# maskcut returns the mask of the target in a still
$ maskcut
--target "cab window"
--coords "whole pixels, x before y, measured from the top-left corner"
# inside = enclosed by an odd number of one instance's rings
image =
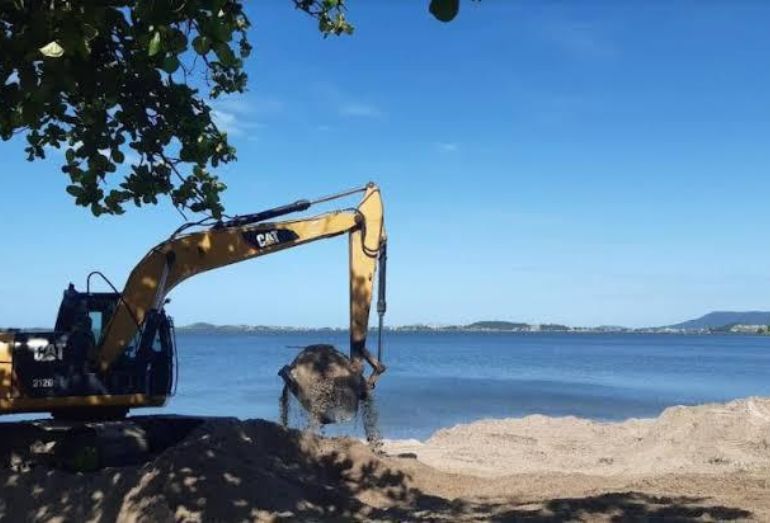
[[[89,317],[91,321],[91,329],[95,340],[99,341],[101,334],[102,330],[102,326],[103,314],[101,311],[89,311]]]

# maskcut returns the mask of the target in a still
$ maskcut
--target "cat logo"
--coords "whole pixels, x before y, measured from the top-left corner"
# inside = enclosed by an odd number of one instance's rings
[[[31,338],[25,343],[23,343],[30,352],[32,352],[34,361],[39,362],[50,362],[63,360],[63,352],[64,344],[52,342],[44,338]],[[23,344],[17,342],[17,346]]]
[[[279,244],[296,240],[298,236],[294,231],[283,229],[275,229],[271,230],[267,230],[247,231],[243,233],[244,240],[257,249],[265,249]]]
[[[277,231],[267,231],[269,232],[255,234],[255,238],[257,243],[260,248],[264,248],[279,243]]]

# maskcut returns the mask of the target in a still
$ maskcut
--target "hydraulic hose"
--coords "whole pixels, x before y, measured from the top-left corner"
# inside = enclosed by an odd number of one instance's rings
[[[383,354],[383,332],[384,316],[387,309],[386,296],[386,284],[387,246],[387,242],[382,242],[378,258],[379,271],[378,278],[378,298],[377,302],[378,324],[378,344],[377,357],[378,361],[382,362]]]

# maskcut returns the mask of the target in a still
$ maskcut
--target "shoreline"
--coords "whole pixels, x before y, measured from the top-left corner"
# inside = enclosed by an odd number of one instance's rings
[[[227,418],[199,418],[181,433],[181,439],[153,449],[139,462],[79,473],[63,470],[46,461],[25,462],[17,457],[0,466],[0,520],[96,520],[128,522],[238,520],[265,521],[304,520],[388,521],[477,521],[482,520],[585,521],[674,519],[678,521],[770,520],[770,398],[751,397],[724,403],[669,408],[658,417],[617,422],[596,422],[574,417],[531,416],[499,420],[483,420],[442,429],[423,442],[403,440],[385,442],[384,453],[374,453],[369,447],[349,437],[327,438],[306,431],[288,430],[268,421]],[[148,430],[174,421],[188,423],[189,417],[148,416]],[[47,445],[29,448],[42,453]]]
[[[762,337],[770,335],[770,331],[762,332],[736,332],[716,330],[665,330],[643,329],[609,330],[585,328],[577,328],[569,330],[521,330],[487,329],[441,328],[421,328],[385,327],[382,332],[389,334],[504,334],[527,335],[548,335],[552,334],[573,335],[622,335],[659,336],[663,335],[678,336],[746,336],[751,337],[758,336]],[[181,327],[176,329],[177,334],[183,335],[198,334],[210,336],[222,335],[255,334],[289,334],[322,333],[344,334],[348,332],[348,328],[332,328],[272,327],[253,326],[232,328],[228,325],[213,329],[201,329]]]
[[[470,474],[485,477],[501,477],[511,473],[584,473],[603,476],[675,473],[695,473],[700,474],[770,470],[770,398],[750,397],[722,403],[667,407],[657,418],[630,418],[620,421],[602,421],[570,416],[555,417],[536,414],[517,418],[483,419],[438,430],[425,440],[384,439],[383,449],[390,455],[414,455],[416,460],[444,472]]]

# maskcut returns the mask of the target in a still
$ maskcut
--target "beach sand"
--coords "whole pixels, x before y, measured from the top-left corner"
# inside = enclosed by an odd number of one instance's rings
[[[347,438],[324,438],[259,420],[210,419],[191,431],[183,440],[149,457],[144,463],[76,474],[44,466],[16,462],[1,469],[0,519],[10,521],[238,521],[243,520],[522,521],[710,521],[743,520],[770,521],[770,399],[751,398],[723,404],[670,408],[655,420],[631,420],[620,423],[600,423],[574,418],[550,418],[538,416],[506,420],[485,420],[440,431],[426,441],[385,441],[383,455],[375,454],[361,442]]]

